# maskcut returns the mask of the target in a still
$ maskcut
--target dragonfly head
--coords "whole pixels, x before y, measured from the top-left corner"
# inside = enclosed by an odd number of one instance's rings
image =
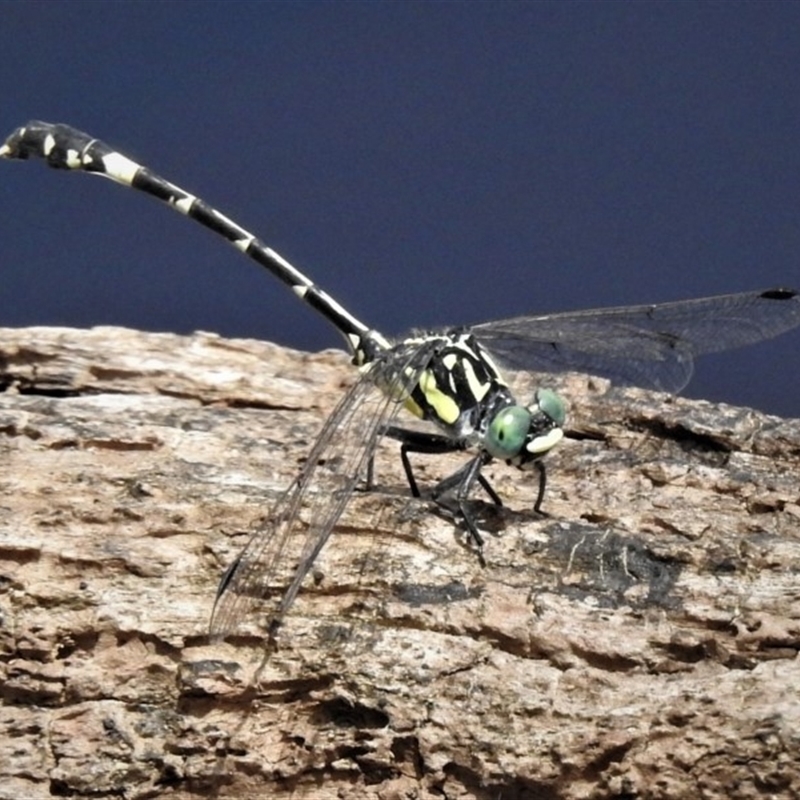
[[[563,438],[563,427],[566,415],[566,408],[563,399],[554,391],[547,389],[538,389],[535,394],[533,403],[529,406],[510,405],[503,408],[493,417],[486,431],[483,443],[485,449],[491,456],[523,469],[543,456]]]

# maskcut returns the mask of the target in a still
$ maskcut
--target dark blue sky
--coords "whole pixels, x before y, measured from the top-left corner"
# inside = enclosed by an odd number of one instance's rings
[[[678,299],[800,283],[800,4],[787,2],[353,3],[73,2],[2,2],[0,53],[2,136],[31,118],[67,122],[104,139],[211,202],[254,231],[372,326],[392,335],[417,327],[467,323],[525,313]],[[273,340],[307,350],[340,345],[339,337],[277,282],[214,237],[144,197],[98,179],[46,170],[41,164],[1,163],[0,173],[0,260],[2,271],[0,325],[120,325],[184,332],[200,329]],[[768,344],[702,360],[686,393],[800,417],[800,330]]]

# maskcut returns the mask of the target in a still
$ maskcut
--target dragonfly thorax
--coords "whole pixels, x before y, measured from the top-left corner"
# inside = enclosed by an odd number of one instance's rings
[[[493,409],[511,404],[513,400],[505,380],[488,354],[469,333],[459,331],[423,337],[418,340],[421,346],[433,344],[433,349],[427,363],[420,373],[406,405],[411,412],[420,418],[431,421],[453,439],[469,441],[481,438],[487,419],[493,415]]]
[[[503,376],[489,354],[469,332],[454,331],[448,334],[419,339],[420,343],[428,342],[436,345],[426,367],[421,372],[405,406],[416,415],[433,422],[450,436],[468,446],[477,445],[493,457],[522,468],[546,453],[563,437],[562,427],[565,419],[564,403],[555,392],[545,389],[538,390],[529,408],[517,404]]]

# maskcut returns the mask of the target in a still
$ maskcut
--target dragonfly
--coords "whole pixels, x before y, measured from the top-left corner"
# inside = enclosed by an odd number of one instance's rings
[[[384,437],[399,441],[400,459],[413,497],[421,496],[411,463],[411,454],[470,453],[461,468],[432,487],[431,496],[440,503],[449,498],[483,564],[483,540],[470,507],[470,497],[478,485],[497,506],[503,502],[481,470],[494,459],[524,471],[538,471],[538,488],[532,508],[539,513],[546,488],[545,457],[565,435],[566,403],[554,390],[539,387],[526,405],[517,402],[500,368],[538,372],[576,371],[607,377],[615,381],[675,393],[689,382],[697,355],[734,348],[771,338],[800,325],[800,297],[794,289],[778,288],[665,303],[523,316],[422,333],[394,341],[366,325],[263,241],[212,206],[95,137],[67,125],[33,121],[15,130],[0,148],[0,157],[10,159],[42,158],[50,167],[95,174],[148,194],[214,232],[280,280],[343,334],[359,375],[324,424],[296,478],[275,503],[265,523],[257,529],[221,578],[211,615],[210,634],[217,639],[233,633],[268,599],[267,630],[273,639],[361,480],[372,484],[372,467],[378,442]],[[401,412],[430,424],[427,431],[395,424]]]

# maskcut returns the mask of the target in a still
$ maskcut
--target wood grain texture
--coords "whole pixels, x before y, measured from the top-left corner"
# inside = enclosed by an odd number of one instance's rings
[[[303,354],[268,344],[198,334],[188,337],[103,328],[88,331],[36,328],[0,331],[0,788],[0,798],[403,798],[787,798],[800,796],[800,589],[800,421],[635,390],[610,390],[604,382],[575,375],[545,381],[568,397],[573,438],[550,457],[546,517],[529,511],[536,489],[532,477],[495,464],[486,473],[507,504],[502,510],[478,503],[487,564],[483,569],[444,510],[408,497],[394,442],[382,445],[376,491],[357,493],[282,629],[277,652],[266,652],[263,620],[255,616],[235,638],[212,644],[205,634],[218,578],[294,475],[325,417],[355,374],[341,353]],[[419,459],[420,480],[433,483],[459,460]]]

